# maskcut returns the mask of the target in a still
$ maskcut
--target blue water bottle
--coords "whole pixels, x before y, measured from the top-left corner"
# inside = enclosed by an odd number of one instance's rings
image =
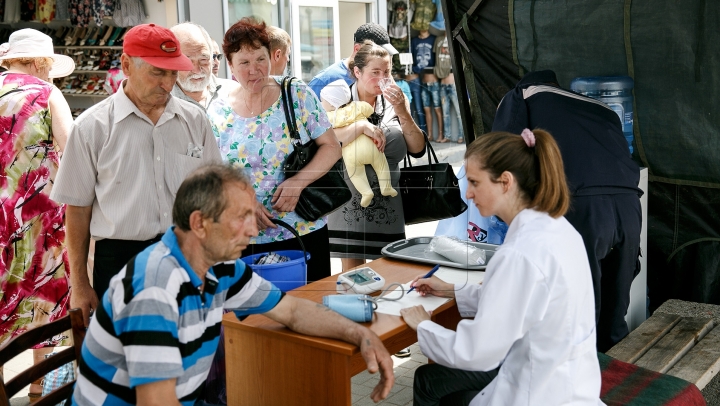
[[[622,127],[623,133],[628,144],[631,155],[633,151],[633,101],[632,90],[634,86],[634,80],[627,76],[597,76],[595,77],[580,77],[573,79],[570,85],[570,89],[576,92],[603,102],[609,106],[619,117]]]

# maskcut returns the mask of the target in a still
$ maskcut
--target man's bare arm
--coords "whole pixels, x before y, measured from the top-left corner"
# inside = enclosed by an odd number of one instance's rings
[[[84,206],[86,207],[68,205],[65,212],[66,224],[66,243],[70,265],[71,289],[71,293],[70,302],[71,308],[80,308],[83,314],[86,326],[88,325],[90,310],[97,308],[99,301],[89,281],[87,265],[90,240],[90,222],[92,214],[92,206]]]
[[[176,378],[140,385],[136,387],[136,400],[138,406],[167,406],[180,405],[175,389],[176,389]]]

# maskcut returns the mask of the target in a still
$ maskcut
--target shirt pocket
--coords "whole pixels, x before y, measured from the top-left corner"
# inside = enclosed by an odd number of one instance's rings
[[[186,155],[168,151],[166,149],[166,156],[167,164],[165,167],[165,179],[170,192],[174,196],[187,175],[197,168],[204,164],[203,158],[197,158]]]

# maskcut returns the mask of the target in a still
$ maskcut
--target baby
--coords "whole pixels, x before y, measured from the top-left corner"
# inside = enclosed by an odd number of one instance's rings
[[[391,185],[389,168],[387,160],[383,153],[379,151],[372,139],[364,134],[361,134],[353,141],[343,146],[342,151],[343,158],[350,180],[361,195],[361,207],[368,207],[371,203],[374,195],[366,175],[365,165],[371,165],[379,178],[380,193],[384,196],[396,196],[397,192]],[[320,93],[321,102],[326,110],[330,121],[334,128],[341,128],[366,119],[372,115],[374,109],[368,103],[360,101],[351,101],[351,94],[349,86],[342,80],[338,80],[327,85]]]

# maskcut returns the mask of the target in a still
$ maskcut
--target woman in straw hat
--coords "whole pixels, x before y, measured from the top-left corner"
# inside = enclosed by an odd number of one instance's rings
[[[69,302],[69,280],[64,239],[65,234],[63,220],[65,207],[48,199],[59,163],[59,154],[65,145],[72,122],[70,108],[59,90],[49,82],[50,78],[67,76],[75,69],[74,61],[67,56],[54,54],[51,38],[37,30],[23,29],[10,34],[9,42],[0,45],[0,63],[8,70],[0,74],[0,251],[0,346],[18,334],[65,315]],[[33,351],[36,362],[64,339],[56,336]],[[41,396],[42,389],[38,381],[30,386],[30,400]]]

